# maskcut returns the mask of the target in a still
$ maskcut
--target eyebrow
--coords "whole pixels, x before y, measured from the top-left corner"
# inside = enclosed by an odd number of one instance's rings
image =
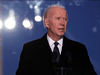
[[[60,17],[55,17],[58,18],[62,18]]]
[[[57,18],[61,18],[62,17],[55,17]],[[62,18],[67,18],[68,17],[64,17]]]

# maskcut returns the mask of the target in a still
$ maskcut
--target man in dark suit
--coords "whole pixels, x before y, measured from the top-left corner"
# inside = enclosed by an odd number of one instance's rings
[[[97,75],[89,59],[89,58],[85,45],[82,44],[71,40],[67,39],[64,35],[66,31],[67,23],[68,19],[67,18],[67,12],[63,6],[55,5],[48,7],[44,13],[44,22],[45,26],[48,30],[48,34],[47,32],[42,38],[29,42],[25,44],[24,45],[20,58],[19,66],[16,72],[16,75],[58,75],[62,74],[59,72],[62,71],[62,72],[65,71],[64,73],[67,73],[64,75]],[[63,71],[62,70],[62,69],[65,69]]]

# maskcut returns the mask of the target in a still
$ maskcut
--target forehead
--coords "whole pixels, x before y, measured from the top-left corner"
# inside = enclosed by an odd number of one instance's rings
[[[50,10],[50,15],[53,16],[58,16],[63,17],[67,17],[67,12],[64,8],[56,7],[52,7]]]

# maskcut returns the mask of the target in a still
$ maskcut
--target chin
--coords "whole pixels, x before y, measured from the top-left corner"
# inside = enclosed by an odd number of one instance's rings
[[[58,34],[61,36],[62,36],[66,33],[64,32]]]
[[[64,32],[63,34],[59,34],[58,36],[60,37],[64,36]]]

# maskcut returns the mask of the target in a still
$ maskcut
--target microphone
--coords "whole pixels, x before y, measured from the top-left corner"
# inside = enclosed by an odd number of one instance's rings
[[[69,69],[72,70],[72,55],[70,51],[67,51],[66,53],[67,61],[68,59]]]
[[[57,53],[56,52],[52,52],[51,57],[52,55],[52,65],[53,69],[55,69],[57,65],[56,59],[57,57]]]
[[[54,52],[50,55],[52,55],[52,63],[56,62],[57,54],[58,53]]]

